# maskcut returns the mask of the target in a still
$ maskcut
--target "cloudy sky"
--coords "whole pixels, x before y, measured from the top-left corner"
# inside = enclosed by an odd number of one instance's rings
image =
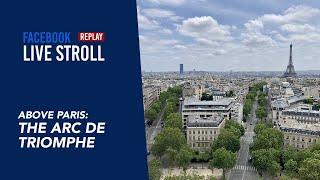
[[[320,0],[315,0],[137,0],[137,6],[142,71],[178,71],[179,64],[184,64],[185,70],[226,71],[284,71],[288,63],[289,49],[289,44],[293,42],[293,60],[296,70],[320,70]]]

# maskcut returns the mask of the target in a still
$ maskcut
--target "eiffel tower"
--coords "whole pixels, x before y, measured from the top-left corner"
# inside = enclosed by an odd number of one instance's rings
[[[283,75],[283,77],[296,77],[297,75],[297,73],[295,71],[292,59],[292,42],[290,45],[290,50],[289,63],[287,67],[286,71]]]

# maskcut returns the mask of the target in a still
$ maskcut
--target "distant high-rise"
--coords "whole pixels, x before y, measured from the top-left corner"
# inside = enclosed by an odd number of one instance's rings
[[[283,75],[283,77],[293,77],[297,76],[297,72],[296,74],[292,59],[292,42],[290,45],[290,52],[289,59],[289,63],[287,67],[286,71]]]
[[[183,74],[183,64],[180,64],[180,74]]]

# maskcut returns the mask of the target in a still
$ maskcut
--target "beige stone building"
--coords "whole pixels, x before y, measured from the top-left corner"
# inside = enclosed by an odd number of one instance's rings
[[[157,88],[153,86],[145,86],[147,87],[143,87],[143,99],[144,111],[146,111],[151,106],[154,101],[158,99],[158,95]]]
[[[305,106],[302,106],[291,109],[285,110],[282,113],[282,117],[279,121],[279,126],[280,130],[284,133],[284,146],[290,146],[298,148],[305,148],[309,147],[320,140],[320,111],[316,111],[309,109]]]
[[[188,116],[187,121],[187,126],[186,130],[187,142],[189,146],[190,147],[195,150],[202,152],[206,151],[211,149],[212,142],[217,138],[220,132],[221,128],[223,128],[224,124],[225,124],[226,118],[220,115],[216,114],[216,115],[208,117],[192,116]]]

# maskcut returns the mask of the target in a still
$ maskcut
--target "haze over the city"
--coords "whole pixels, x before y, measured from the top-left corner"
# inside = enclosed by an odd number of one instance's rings
[[[139,31],[142,71],[178,71],[179,64],[183,64],[186,71],[192,70],[217,71],[285,71],[289,57],[289,44],[293,42],[293,62],[296,70],[320,70],[319,56],[320,38],[320,2],[315,0],[302,1],[298,0],[289,0],[283,1],[271,0],[267,1],[261,0],[228,0],[224,1],[194,0],[137,0],[138,8]]]

